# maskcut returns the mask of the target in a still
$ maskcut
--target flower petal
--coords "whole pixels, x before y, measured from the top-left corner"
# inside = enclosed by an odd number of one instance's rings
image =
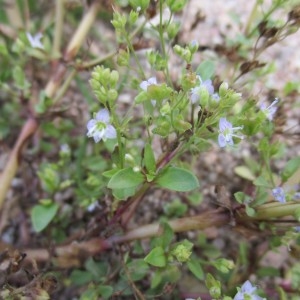
[[[142,81],[140,85],[140,88],[144,90],[145,91],[147,91],[148,83],[147,81]]]
[[[223,134],[219,134],[218,138],[218,142],[220,147],[225,147],[226,145],[226,139],[224,135]]]
[[[88,121],[87,125],[87,129],[90,130],[94,127],[95,127],[97,121],[94,119],[92,119]]]
[[[231,128],[232,128],[232,124],[225,119],[227,118],[220,118],[219,123],[219,128],[221,132],[224,132],[226,129]]]
[[[157,84],[157,80],[156,77],[152,77],[148,79],[148,85],[156,85]]]
[[[106,124],[110,123],[109,122],[110,117],[109,112],[107,109],[101,109],[96,115],[96,120],[102,122]]]
[[[252,293],[257,289],[254,285],[253,287],[251,283],[248,279],[242,286],[241,289],[242,292],[251,294]]]
[[[93,136],[95,143],[97,143],[103,139],[105,134],[105,130],[103,129],[101,130],[97,130],[99,131],[94,132]]]
[[[214,92],[214,88],[212,84],[212,81],[210,80],[206,80],[202,83],[202,87],[203,86],[206,88],[210,95],[212,95]]]
[[[105,137],[109,139],[112,139],[116,138],[117,135],[116,130],[114,127],[115,126],[109,125],[107,125],[106,130]]]

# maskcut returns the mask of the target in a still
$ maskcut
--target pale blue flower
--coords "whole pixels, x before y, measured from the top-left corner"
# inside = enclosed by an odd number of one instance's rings
[[[279,102],[278,98],[274,98],[276,99],[267,107],[265,103],[262,103],[259,107],[260,109],[265,115],[268,120],[272,121],[275,114],[277,110],[276,104]]]
[[[233,145],[233,137],[237,137],[238,138],[243,139],[243,136],[237,135],[234,132],[243,128],[243,126],[235,127],[233,127],[231,123],[224,118],[220,118],[219,125],[219,131],[218,142],[220,147],[224,147],[227,145]]]
[[[200,85],[197,86],[193,88],[191,88],[190,93],[190,99],[193,104],[199,102],[201,95],[201,90],[206,89],[209,95],[213,95],[214,93],[214,88],[210,79],[208,79],[204,81],[203,82],[201,78],[198,74],[197,78],[199,79]]]
[[[87,130],[88,128],[87,136],[89,137],[93,137],[95,142],[97,143],[101,140],[112,139],[116,138],[116,130],[110,123],[110,118],[109,111],[106,109],[101,109],[95,116],[95,118],[90,120],[87,124]]]
[[[33,36],[28,32],[26,32],[26,35],[29,42],[31,46],[31,47],[36,48],[44,49],[44,47],[40,40],[43,36],[42,33],[38,33]]]
[[[273,189],[272,190],[272,195],[274,196],[275,200],[280,201],[278,202],[284,203],[286,202],[285,195],[285,193],[282,187],[277,187]]]
[[[254,294],[257,288],[254,286],[252,286],[251,282],[247,280],[242,286],[241,288],[238,288],[238,292],[233,299],[234,300],[264,300],[261,297]],[[247,296],[247,298],[244,297]]]

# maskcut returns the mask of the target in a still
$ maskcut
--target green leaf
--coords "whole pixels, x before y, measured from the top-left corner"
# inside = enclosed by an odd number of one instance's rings
[[[142,259],[136,259],[126,264],[127,271],[130,276],[130,279],[133,281],[138,281],[142,279],[148,274],[149,270],[149,265]]]
[[[187,263],[187,265],[189,269],[197,279],[202,280],[204,279],[204,273],[200,263],[195,258],[191,258]]]
[[[158,270],[152,275],[151,282],[151,289],[155,289],[156,288],[162,283],[163,279],[162,272],[159,270]]]
[[[179,199],[177,198],[172,201],[173,202],[168,203],[163,207],[164,211],[168,217],[180,217],[184,215],[188,209],[188,206]]]
[[[146,168],[149,173],[154,173],[156,170],[156,163],[153,151],[151,145],[147,143],[145,146],[144,153],[144,163]]]
[[[89,258],[85,263],[84,266],[87,271],[94,276],[94,279],[98,280],[102,278],[100,277],[105,277],[106,274],[108,269],[108,266],[106,262],[96,262],[93,258]]]
[[[259,269],[256,270],[256,275],[260,278],[269,277],[273,277],[280,276],[280,271],[279,269],[274,267],[269,266],[267,267],[263,267]]]
[[[57,203],[52,203],[49,205],[35,205],[32,210],[31,215],[32,224],[36,232],[39,232],[46,228],[51,221],[52,221],[55,216],[57,212],[59,207]]]
[[[97,290],[98,290],[98,292],[103,298],[104,299],[108,299],[112,296],[113,292],[113,288],[111,286],[105,285],[100,285]]]
[[[89,272],[80,270],[73,270],[70,276],[70,279],[73,284],[79,286],[84,285],[90,282],[94,279],[93,275]]]
[[[170,167],[163,171],[162,173],[157,179],[156,183],[161,187],[166,188],[171,190],[183,192],[190,191],[200,186],[198,180],[195,175],[194,175],[190,172],[184,169],[175,167]]]
[[[86,157],[82,162],[82,166],[88,169],[88,170],[95,171],[104,171],[107,167],[107,163],[104,159],[99,156],[89,156],[91,157]]]
[[[246,214],[251,217],[253,217],[255,214],[255,210],[249,206],[247,204],[246,206]]]
[[[165,253],[164,252],[163,248],[159,246],[152,249],[150,253],[144,258],[144,261],[151,265],[158,267],[165,267],[167,262]]]
[[[114,197],[118,200],[125,200],[129,197],[133,196],[135,194],[136,188],[137,187],[132,187],[134,188],[117,189],[114,189],[113,192]]]
[[[112,177],[108,183],[108,188],[113,189],[124,189],[136,187],[142,183],[144,182],[144,176],[139,172],[134,172],[132,168],[126,168],[119,171],[115,174]]]
[[[148,95],[146,91],[141,91],[135,98],[134,100],[136,104],[139,104],[144,102],[148,99]]]
[[[159,237],[162,238],[162,242],[161,245],[163,248],[167,248],[171,243],[174,237],[174,233],[172,229],[168,223],[163,221],[162,221],[160,225],[162,228],[162,235]]]
[[[253,184],[256,186],[260,186],[270,188],[273,186],[262,176],[259,176],[258,178],[254,180]]]
[[[215,65],[212,61],[208,60],[203,62],[198,66],[198,67],[196,71],[197,74],[200,75],[200,76],[203,81],[211,78],[215,72]]]
[[[255,180],[255,176],[254,175],[248,167],[244,166],[237,166],[234,170],[236,174],[245,179],[250,180],[248,181],[253,181]]]
[[[285,182],[299,169],[300,165],[300,157],[297,157],[290,159],[287,163],[283,171],[282,172],[281,177],[283,181],[284,182]]]

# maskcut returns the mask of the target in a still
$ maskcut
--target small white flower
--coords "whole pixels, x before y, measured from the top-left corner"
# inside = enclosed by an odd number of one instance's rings
[[[110,124],[110,120],[109,111],[106,109],[102,109],[95,115],[95,119],[91,119],[87,124],[87,130],[88,128],[87,136],[89,137],[93,137],[95,142],[97,143],[102,140],[101,139],[105,141],[107,139],[112,139],[116,138],[116,129]]]
[[[219,131],[218,142],[220,147],[224,147],[228,144],[229,145],[233,145],[233,137],[236,137],[242,139],[245,137],[238,135],[234,134],[234,132],[243,128],[243,126],[235,127],[233,127],[231,123],[224,118],[220,118],[219,125]]]
[[[28,32],[26,32],[26,35],[28,40],[30,44],[33,48],[37,48],[44,49],[44,47],[40,40],[43,37],[42,33],[38,33],[33,36]]]
[[[276,99],[267,107],[265,103],[260,104],[259,106],[260,110],[264,113],[268,120],[272,121],[277,110],[277,107],[275,105],[279,102],[278,98],[274,98]]]
[[[264,299],[259,296],[255,295],[254,292],[255,292],[257,288],[254,286],[252,286],[251,282],[247,280],[242,286],[239,290],[238,292],[233,299],[234,300],[242,300],[246,299],[253,300],[262,300]],[[249,298],[245,298],[245,295],[249,296],[247,297]]]

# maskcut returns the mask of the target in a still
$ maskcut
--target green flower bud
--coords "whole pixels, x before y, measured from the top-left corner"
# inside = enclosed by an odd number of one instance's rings
[[[174,52],[179,56],[182,57],[183,51],[184,53],[184,48],[180,47],[182,46],[176,45],[173,47]]]
[[[198,50],[199,46],[198,42],[195,40],[194,40],[190,42],[188,46],[188,47],[192,54],[193,54]]]
[[[186,262],[188,261],[191,254],[192,254],[191,250],[186,247],[185,245],[181,244],[180,244],[173,250],[172,250],[171,254],[174,255],[179,262]]]
[[[129,15],[128,21],[130,25],[131,25],[135,24],[138,18],[139,14],[137,11],[131,11]]]
[[[110,102],[114,102],[116,100],[118,96],[118,92],[114,89],[110,89],[107,93],[107,100]]]
[[[192,54],[190,50],[189,49],[185,49],[183,52],[182,57],[187,63],[190,63],[191,62]]]
[[[220,86],[219,89],[219,93],[220,97],[224,97],[226,94],[228,90],[228,84],[227,82],[223,82]]]
[[[183,9],[187,2],[187,0],[167,0],[166,2],[169,7],[172,13],[173,12],[177,12]]]
[[[168,101],[167,104],[166,102],[160,110],[160,112],[162,116],[166,116],[166,115],[170,114],[171,110],[169,103]]]
[[[214,286],[210,288],[209,291],[209,292],[212,297],[212,298],[217,299],[219,299],[221,295],[221,288],[217,286]]]
[[[110,85],[115,87],[117,82],[118,82],[119,78],[119,74],[116,70],[112,70],[114,71],[111,71],[109,78],[109,83]]]
[[[91,74],[92,79],[96,81],[100,81],[103,67],[97,66],[93,69],[93,70]]]
[[[171,22],[167,28],[167,34],[169,39],[171,40],[175,38],[179,31],[180,27],[180,23],[178,22],[172,22],[172,24]]]
[[[224,273],[228,273],[230,270],[234,268],[234,263],[233,261],[222,258],[219,259],[218,259],[214,262],[214,266],[220,271]]]
[[[129,62],[130,56],[128,49],[124,50],[125,49],[120,49],[118,55],[117,60],[117,64],[120,66],[129,66]]]
[[[114,26],[117,31],[120,31],[125,30],[125,26],[127,21],[126,18],[126,16],[122,16],[120,13],[116,12],[114,12],[113,16],[113,20],[111,22],[113,26]]]
[[[137,10],[138,9],[142,10],[142,11],[148,8],[150,0],[130,0],[129,2],[132,7]]]
[[[209,97],[210,96],[208,91],[206,87],[202,87],[201,85],[199,94],[200,96],[200,103],[201,107],[206,107],[208,103]]]

